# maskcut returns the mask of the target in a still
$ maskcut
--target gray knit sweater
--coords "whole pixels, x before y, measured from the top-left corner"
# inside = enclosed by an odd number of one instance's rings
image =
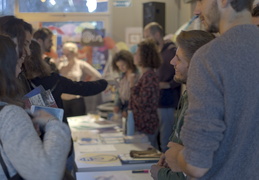
[[[0,151],[11,176],[15,175],[17,170],[24,179],[31,180],[58,180],[62,178],[68,153],[70,148],[70,131],[67,125],[58,121],[51,121],[46,124],[45,130],[46,132],[42,142],[34,128],[31,120],[25,111],[20,107],[13,105],[6,105],[0,112],[0,136],[3,146],[0,146]],[[0,179],[5,180],[6,178],[1,167],[0,170]]]
[[[201,179],[218,180],[233,180],[241,179],[250,180],[259,179],[258,171],[259,169],[259,28],[253,25],[240,25],[230,29],[221,36],[217,38],[197,51],[192,60],[189,70],[187,85],[189,101],[189,106],[183,127],[181,133],[181,138],[185,147],[184,156],[187,162],[192,165],[203,168],[211,168]]]

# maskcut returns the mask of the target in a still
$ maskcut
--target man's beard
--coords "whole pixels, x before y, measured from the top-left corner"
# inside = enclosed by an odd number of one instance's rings
[[[186,79],[182,78],[180,78],[174,77],[174,81],[181,84],[186,84]]]
[[[208,16],[209,21],[210,19],[210,24],[208,24],[207,31],[211,33],[215,33],[219,32],[219,27],[220,15],[218,7],[217,1],[213,1],[215,2],[212,4],[211,10]]]

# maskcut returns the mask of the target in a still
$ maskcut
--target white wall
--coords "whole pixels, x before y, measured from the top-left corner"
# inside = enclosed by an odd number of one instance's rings
[[[132,0],[132,5],[129,7],[114,7],[112,3],[111,8],[111,30],[112,34],[110,35],[116,42],[121,41],[125,41],[125,31],[126,27],[143,27],[143,3],[150,2],[164,2],[166,7],[165,28],[166,34],[173,33],[183,24],[189,20],[192,17],[191,6],[190,4],[186,4],[181,0],[157,0],[153,1],[147,0]]]
[[[166,7],[165,12],[166,10],[165,24],[166,28],[165,29],[166,34],[175,33],[179,27],[189,20],[192,16],[192,10],[191,4],[187,3],[187,4],[182,0],[131,0],[131,7],[117,7],[113,6],[113,2],[118,0],[110,0],[110,12],[104,15],[100,14],[95,16],[90,15],[83,15],[79,13],[69,16],[69,14],[62,13],[58,15],[51,13],[34,14],[28,13],[22,13],[16,12],[16,16],[25,20],[33,24],[38,26],[38,22],[51,21],[55,22],[64,21],[90,21],[99,20],[104,21],[106,30],[108,36],[112,37],[116,42],[123,41],[125,42],[125,31],[127,27],[143,27],[143,3],[150,2],[164,2]]]

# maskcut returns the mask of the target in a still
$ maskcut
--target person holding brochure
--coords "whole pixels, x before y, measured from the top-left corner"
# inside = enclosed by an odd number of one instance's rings
[[[80,81],[73,81],[56,73],[52,73],[50,68],[48,64],[42,59],[41,54],[41,50],[40,46],[38,42],[33,39],[30,46],[31,54],[31,58],[24,62],[24,67],[26,76],[30,83],[33,88],[38,87],[36,86],[42,85],[46,91],[47,90],[50,89],[58,107],[59,108],[63,108],[63,104],[62,102],[61,95],[64,93],[76,95],[87,96],[95,95],[105,90],[108,84],[106,80],[102,79],[95,81],[88,82]],[[66,115],[62,120],[67,123]]]
[[[64,172],[66,159],[70,148],[70,131],[67,125],[58,121],[53,116],[43,111],[39,111],[32,120],[22,107],[21,97],[23,92],[17,78],[16,72],[20,71],[17,67],[18,58],[15,44],[12,39],[4,35],[0,35],[0,86],[0,137],[0,167],[0,179],[4,180],[8,179],[8,175],[11,177],[21,177],[28,180],[46,180],[44,179],[53,180],[62,179]],[[42,141],[34,127],[33,123],[37,124],[40,129],[44,131],[44,136]]]
[[[25,73],[28,80],[33,88],[38,87],[36,86],[42,85],[46,91],[47,90],[50,89],[58,107],[63,109],[63,105],[61,97],[62,93],[64,93],[84,96],[88,96],[97,94],[105,90],[108,84],[106,80],[103,79],[95,81],[89,82],[78,81],[80,82],[73,81],[60,75],[56,73],[52,73],[49,65],[42,59],[41,52],[41,48],[37,41],[32,40],[30,47],[31,53],[31,58],[25,61],[24,64]],[[71,151],[68,160],[67,165],[67,169],[73,173],[74,167],[74,156],[73,149],[71,146]],[[64,123],[68,124],[67,119],[64,113],[63,120]],[[70,136],[71,142],[72,140]]]

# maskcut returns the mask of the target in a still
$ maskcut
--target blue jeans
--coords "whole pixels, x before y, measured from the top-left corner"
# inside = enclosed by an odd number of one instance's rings
[[[158,131],[157,131],[153,134],[144,134],[147,136],[150,143],[154,148],[158,150],[159,149],[158,146],[157,138],[158,134]]]
[[[164,152],[168,149],[167,144],[168,144],[170,135],[171,135],[173,130],[174,116],[175,109],[173,108],[158,108],[158,112],[160,123],[159,127],[160,137],[160,147],[162,152]]]

